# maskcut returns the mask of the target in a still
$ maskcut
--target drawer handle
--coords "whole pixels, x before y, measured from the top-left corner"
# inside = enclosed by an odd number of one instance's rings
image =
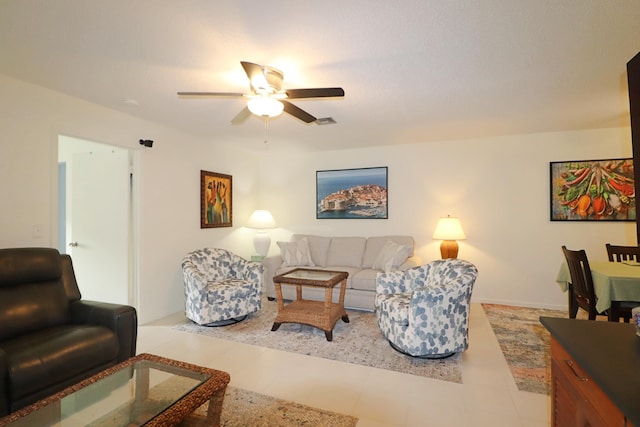
[[[578,374],[573,360],[565,360],[565,362],[569,367],[575,376],[578,380],[583,382],[587,382],[590,380],[589,379]]]

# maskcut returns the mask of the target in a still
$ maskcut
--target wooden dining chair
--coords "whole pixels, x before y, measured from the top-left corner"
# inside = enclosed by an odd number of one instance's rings
[[[562,248],[570,274],[571,286],[569,287],[570,297],[575,304],[575,310],[572,310],[570,303],[569,318],[576,318],[577,308],[581,308],[587,312],[589,320],[595,320],[597,315],[608,315],[608,312],[599,313],[596,308],[596,299],[591,271],[585,250],[569,250],[563,244]]]
[[[609,309],[599,313],[595,306],[597,301],[594,288],[592,275],[587,256],[585,250],[579,250],[575,251],[567,249],[566,246],[561,246],[569,269],[571,281],[569,285],[569,318],[575,318],[579,307],[587,311],[589,320],[595,320],[597,315],[606,315],[609,321],[618,322],[622,316],[624,321],[628,323],[631,318],[631,311],[633,307],[638,305],[638,303],[623,301],[612,301]]]
[[[610,262],[620,262],[627,261],[640,262],[640,246],[629,246],[613,245],[606,243],[606,247],[608,258]],[[640,305],[638,302],[626,301],[612,301],[611,312],[611,317],[618,319],[621,317],[628,323],[632,315],[631,311],[633,307]]]
[[[610,262],[614,262],[631,261],[640,262],[640,246],[628,246],[612,245],[606,242],[606,247],[608,258]]]

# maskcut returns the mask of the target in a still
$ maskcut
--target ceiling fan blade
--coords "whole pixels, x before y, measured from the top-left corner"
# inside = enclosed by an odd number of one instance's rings
[[[319,88],[297,89],[288,89],[284,92],[286,92],[287,98],[292,99],[309,98],[332,97],[343,97],[345,93],[343,89],[338,87],[333,88]]]
[[[253,63],[245,61],[241,61],[242,66],[249,79],[252,89],[265,88],[269,87],[266,77],[264,73],[263,67],[258,64]]]
[[[284,100],[280,100],[284,106],[284,111],[293,116],[307,123],[311,123],[316,121],[316,118],[310,114],[289,102]]]
[[[232,126],[233,125],[239,125],[245,122],[248,117],[252,114],[248,108],[249,107],[246,107],[240,111],[231,121]]]
[[[242,93],[224,92],[177,92],[179,97],[190,98],[202,98],[223,97],[241,97],[246,96]]]

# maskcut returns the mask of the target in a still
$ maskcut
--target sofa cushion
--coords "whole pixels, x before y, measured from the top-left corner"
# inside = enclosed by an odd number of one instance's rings
[[[351,278],[351,288],[359,290],[370,291],[375,293],[376,289],[376,279],[377,275],[381,271],[370,269],[362,269],[354,274]]]
[[[372,268],[377,270],[381,270],[385,272],[388,272],[397,268],[404,263],[412,251],[411,246],[401,245],[389,240],[384,245],[378,256],[374,262]]]
[[[11,387],[12,398],[16,400],[40,390],[74,377],[95,367],[103,365],[116,360],[119,348],[117,339],[112,330],[99,326],[63,325],[29,334],[1,343],[2,349],[7,354],[9,383]]]
[[[366,238],[362,237],[333,237],[332,236],[327,259],[327,266],[338,266],[361,267],[366,243]]]
[[[301,240],[290,242],[277,242],[277,245],[281,248],[282,265],[283,267],[294,266],[315,266],[311,258],[308,242],[306,238],[299,239]]]
[[[368,237],[362,264],[362,268],[372,268],[375,261],[387,241],[391,241],[400,245],[405,245],[411,247],[411,252],[408,256],[413,256],[414,247],[415,245],[413,237],[404,235],[391,235],[387,236],[380,236]]]
[[[23,334],[66,323],[70,321],[69,304],[62,281],[59,277],[58,280],[31,283],[8,287],[0,287],[0,340],[9,339]]]
[[[311,259],[315,266],[326,267],[327,265],[327,258],[331,239],[330,237],[311,235],[293,234],[290,241],[297,241],[304,238],[308,241],[310,254],[311,254]]]

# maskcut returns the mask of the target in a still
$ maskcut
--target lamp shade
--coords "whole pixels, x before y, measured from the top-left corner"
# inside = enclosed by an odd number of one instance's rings
[[[255,210],[250,217],[247,223],[247,227],[257,229],[267,229],[276,228],[276,224],[274,219],[271,213],[267,210]]]
[[[445,218],[440,218],[438,222],[435,230],[433,235],[433,239],[440,240],[462,240],[467,239],[465,235],[460,222],[458,218],[448,216]]]
[[[261,117],[264,116],[272,117],[280,115],[283,112],[284,106],[281,102],[276,99],[266,96],[259,96],[251,99],[247,102],[247,107],[252,113]]]

